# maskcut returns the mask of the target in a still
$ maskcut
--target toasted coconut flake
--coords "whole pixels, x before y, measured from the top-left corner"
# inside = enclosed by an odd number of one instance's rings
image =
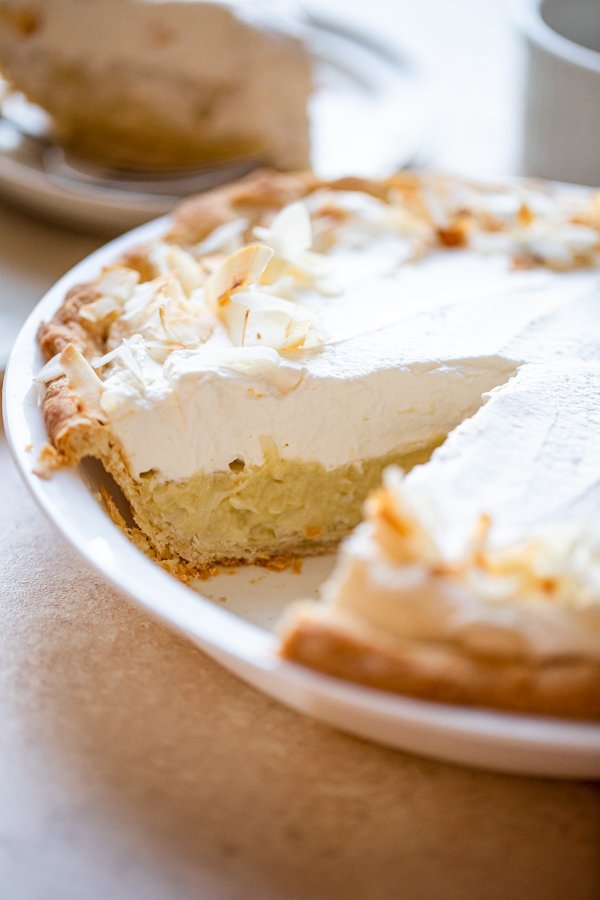
[[[600,233],[588,227],[563,221],[553,222],[537,220],[525,229],[515,231],[513,236],[517,253],[531,257],[539,264],[543,264],[551,268],[563,271],[593,262],[600,249]]]
[[[206,277],[204,270],[189,252],[174,244],[159,243],[152,250],[150,258],[155,268],[157,275],[173,275],[177,280],[185,295],[189,297],[195,289],[202,285]]]
[[[112,362],[118,357],[119,353],[120,347],[117,347],[105,354],[100,357],[95,358],[90,361],[91,366],[96,370],[102,368]]]
[[[206,349],[202,354],[192,354],[183,360],[179,360],[177,366],[177,377],[184,380],[189,377],[193,378],[204,372],[217,369],[226,369],[251,379],[255,379],[272,385],[282,393],[287,393],[297,388],[303,381],[305,374],[304,368],[286,363],[276,350],[265,346],[256,347],[230,347]],[[173,370],[169,360],[165,366],[165,376],[169,381],[173,376]]]
[[[288,261],[293,261],[304,252],[310,250],[313,241],[310,214],[305,203],[297,201],[283,208],[275,217],[269,227],[256,226],[254,233],[266,244],[274,250],[275,255]]]
[[[93,325],[107,325],[118,317],[122,310],[122,306],[115,298],[108,296],[102,296],[97,300],[83,306],[79,309],[79,317],[83,320]]]
[[[281,351],[304,346],[318,346],[323,340],[312,326],[312,318],[308,311],[287,299],[275,296],[268,290],[264,291],[257,283],[273,256],[273,250],[261,244],[247,246],[228,257],[210,279],[206,286],[206,301],[217,312],[235,346],[266,346]]]
[[[375,530],[375,539],[381,548],[395,563],[404,565],[415,564],[427,565],[437,572],[445,571],[445,563],[437,546],[418,516],[417,512],[409,503],[402,490],[403,473],[400,469],[392,467],[384,472],[384,486],[374,493],[366,502],[366,516],[373,523]]]
[[[443,246],[452,248],[459,247],[464,247],[468,245],[472,221],[470,216],[466,214],[459,214],[450,221],[446,227],[437,229],[438,239]]]
[[[454,561],[444,558],[431,535],[432,529],[426,519],[426,510],[405,495],[401,471],[391,468],[384,475],[384,486],[366,502],[367,516],[374,530],[374,539],[385,555],[397,565],[424,565],[435,576],[458,580],[485,601],[491,603],[548,603],[580,609],[598,605],[600,594],[600,532],[590,526],[582,528],[553,527],[540,532],[532,538],[508,546],[496,548],[490,546],[491,519],[483,513],[476,524],[470,548],[462,559]]]
[[[208,305],[216,311],[228,302],[231,294],[248,286],[258,281],[265,270],[273,255],[273,250],[261,244],[251,244],[229,255],[209,278],[205,288],[205,294]]]
[[[472,539],[472,560],[475,565],[482,564],[486,557],[492,523],[491,517],[487,513],[483,513],[479,516]]]
[[[224,223],[215,229],[203,240],[192,249],[196,255],[203,255],[217,253],[232,253],[241,248],[243,241],[243,236],[248,227],[249,223],[247,219],[239,218]]]
[[[103,388],[103,384],[90,364],[82,354],[73,344],[69,344],[60,355],[59,362],[67,377],[71,387],[77,394],[91,413],[95,415],[100,415],[100,402]]]
[[[274,250],[274,257],[268,267],[263,280],[270,283],[289,275],[297,282],[309,284],[313,283],[317,275],[323,272],[324,258],[318,254],[311,252],[313,237],[310,214],[306,203],[297,201],[283,208],[275,217],[268,227],[257,226],[254,230],[256,236]]]
[[[149,282],[145,282],[136,287],[130,298],[125,305],[121,321],[127,324],[131,332],[143,326],[151,314],[161,305],[167,303],[172,299],[182,297],[182,289],[173,275],[162,275]]]
[[[535,218],[534,214],[528,205],[523,201],[520,206],[517,214],[517,218],[519,223],[522,227],[529,227],[533,222]]]
[[[47,383],[65,374],[65,371],[60,361],[61,354],[59,352],[47,362],[36,376],[35,381],[40,384]]]
[[[424,206],[430,220],[437,231],[448,229],[450,222],[449,212],[441,196],[435,188],[433,184],[424,183],[422,186],[421,195]]]
[[[543,531],[533,538],[510,546],[496,549],[487,549],[478,557],[469,573],[469,580],[481,594],[491,601],[509,600],[513,602],[528,603],[556,604],[581,609],[597,604],[600,593],[600,539],[593,528],[577,528],[554,527]]]
[[[258,290],[240,292],[232,295],[231,302],[223,312],[223,317],[233,342],[242,346],[267,346],[283,352],[295,349],[321,346],[324,338],[314,329],[311,313],[300,305]]]
[[[139,281],[140,277],[138,272],[125,266],[115,265],[104,269],[102,273],[93,286],[96,297],[93,301],[82,306],[79,310],[79,317],[87,328],[93,331],[99,328],[104,330],[120,316],[126,303],[131,297]]]
[[[137,271],[128,267],[115,264],[116,265],[106,267],[96,284],[96,289],[101,296],[109,296],[124,302],[130,297],[135,287],[139,282],[140,276]]]

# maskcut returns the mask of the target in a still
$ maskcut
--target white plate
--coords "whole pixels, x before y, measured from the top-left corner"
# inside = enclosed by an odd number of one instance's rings
[[[307,15],[307,41],[315,62],[316,91],[310,102],[312,166],[322,177],[331,178],[349,174],[379,177],[412,163],[420,155],[431,118],[432,96],[422,72],[405,52],[388,46],[385,41],[318,15]],[[116,234],[170,211],[182,197],[230,181],[252,168],[243,162],[214,166],[168,180],[120,177],[87,164],[70,165],[60,149],[51,143],[26,137],[26,133],[45,135],[48,121],[39,109],[11,95],[2,106],[6,119],[0,118],[0,195],[42,216],[104,234]]]
[[[40,321],[50,318],[72,284],[94,277],[101,266],[132,245],[152,239],[165,228],[165,219],[144,226],[99,250],[61,279],[34,310],[18,337],[6,373],[4,389],[4,417],[9,444],[26,483],[45,512],[75,548],[102,575],[146,610],[178,629],[234,673],[275,698],[338,728],[387,745],[453,762],[509,772],[556,777],[600,778],[600,726],[446,706],[387,694],[338,681],[277,658],[277,642],[270,628],[290,599],[313,595],[333,562],[328,558],[306,561],[301,574],[276,573],[250,568],[222,575],[203,584],[204,597],[176,581],[138,551],[112,523],[90,491],[97,476],[97,466],[56,473],[51,480],[42,480],[31,473],[36,452],[46,439],[38,401],[39,391],[31,382],[43,363],[35,338]]]

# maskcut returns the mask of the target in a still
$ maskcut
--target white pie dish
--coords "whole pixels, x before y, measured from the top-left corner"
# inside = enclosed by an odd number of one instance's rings
[[[301,575],[246,569],[232,575],[222,575],[203,584],[204,597],[176,581],[143,555],[117,529],[94,496],[93,489],[99,476],[95,467],[61,471],[46,481],[32,473],[36,452],[46,439],[34,378],[43,363],[35,337],[40,322],[50,317],[72,285],[93,277],[103,265],[128,248],[159,235],[165,227],[166,219],[149,223],[107,245],[71,270],[49,291],[27,320],[14,346],[4,382],[4,412],[6,432],[16,462],[25,481],[38,503],[75,549],[114,586],[151,613],[176,628],[238,676],[277,699],[328,724],[384,744],[452,762],[517,773],[554,777],[600,778],[600,726],[455,707],[413,700],[347,684],[286,662],[276,656],[276,639],[268,627],[291,599],[313,594],[332,561],[325,558],[305,562]],[[206,597],[227,598],[226,608]]]

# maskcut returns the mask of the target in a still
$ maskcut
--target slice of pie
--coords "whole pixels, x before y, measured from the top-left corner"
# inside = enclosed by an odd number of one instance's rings
[[[50,113],[57,139],[74,153],[107,164],[130,167],[165,167],[190,166],[209,161],[254,158],[286,170],[309,164],[309,127],[307,105],[312,89],[312,63],[299,22],[279,11],[280,3],[209,2],[193,0],[0,0],[0,69],[13,85]]]
[[[335,572],[324,588],[324,603],[301,604],[290,611],[283,626],[283,656],[358,683],[432,700],[586,719],[600,718],[600,362],[562,362],[525,365],[513,381],[491,393],[481,411],[457,428],[428,464],[403,477],[399,470],[387,470],[383,487],[368,500],[365,520],[343,546]]]

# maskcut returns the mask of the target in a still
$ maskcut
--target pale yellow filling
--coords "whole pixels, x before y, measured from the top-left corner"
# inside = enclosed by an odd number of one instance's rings
[[[153,472],[123,486],[138,525],[152,540],[161,556],[177,555],[192,565],[201,566],[216,560],[241,559],[246,561],[271,559],[275,557],[315,554],[327,551],[360,522],[364,499],[380,482],[384,467],[395,464],[407,470],[428,460],[434,447],[430,446],[405,455],[391,453],[379,458],[350,464],[331,470],[316,462],[284,460],[272,455],[260,466],[246,467],[235,462],[228,471],[206,474],[200,472],[184,482],[161,482]]]

